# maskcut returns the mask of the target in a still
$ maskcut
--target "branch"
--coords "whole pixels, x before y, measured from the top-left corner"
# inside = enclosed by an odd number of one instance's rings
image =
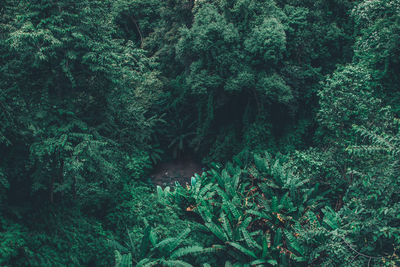
[[[342,239],[342,240],[347,246],[348,247],[354,252],[358,255],[361,256],[365,257],[369,259],[368,266],[369,266],[370,261],[373,259],[379,259],[383,257],[379,257],[367,255],[360,252],[353,248],[350,243],[347,242],[344,238],[345,237],[342,237],[338,235],[337,235],[338,237]]]
[[[130,17],[131,21],[133,22],[139,34],[140,38],[140,48],[143,48],[143,37],[139,26],[136,20],[131,16]]]

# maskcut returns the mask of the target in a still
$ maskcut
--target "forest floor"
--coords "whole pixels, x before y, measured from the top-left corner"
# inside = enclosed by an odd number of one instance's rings
[[[186,183],[190,184],[191,177],[196,173],[200,175],[203,171],[203,165],[193,160],[188,159],[184,160],[176,160],[165,162],[158,164],[152,173],[150,178],[154,184],[162,187],[175,185],[176,181],[180,183],[183,187]]]

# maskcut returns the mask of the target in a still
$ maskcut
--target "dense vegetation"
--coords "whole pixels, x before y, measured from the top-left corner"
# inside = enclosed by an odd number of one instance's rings
[[[0,266],[309,266],[396,266],[400,263],[400,0],[395,0],[105,0],[1,0],[0,8]],[[149,174],[158,163],[175,158],[195,158],[208,166],[206,172],[193,176],[191,183],[162,188],[150,183]]]

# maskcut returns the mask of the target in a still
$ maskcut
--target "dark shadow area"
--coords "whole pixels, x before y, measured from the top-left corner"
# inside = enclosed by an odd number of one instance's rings
[[[192,176],[196,173],[200,175],[204,171],[204,166],[200,162],[195,160],[191,158],[182,158],[184,159],[179,159],[163,162],[157,165],[154,169],[150,176],[150,178],[153,184],[158,185],[162,187],[175,185],[175,182],[179,182],[181,185],[185,185],[186,183],[190,184],[190,180]]]

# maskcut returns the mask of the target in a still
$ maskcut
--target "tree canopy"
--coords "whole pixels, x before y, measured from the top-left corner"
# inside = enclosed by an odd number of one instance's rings
[[[399,176],[400,132],[400,0],[217,0],[58,0],[2,0],[0,8],[0,266],[367,266],[396,266],[400,264],[400,183]],[[177,177],[174,185],[156,185],[150,176],[165,162],[186,162],[193,160],[204,166],[203,171],[190,177]]]

